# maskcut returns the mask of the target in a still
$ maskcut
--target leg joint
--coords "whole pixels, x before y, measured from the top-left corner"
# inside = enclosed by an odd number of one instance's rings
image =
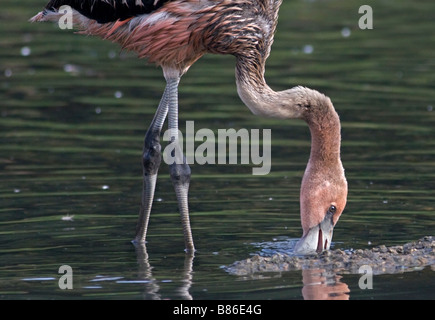
[[[175,164],[175,163],[170,165],[170,174],[173,184],[182,185],[190,184],[191,170],[188,164],[184,163],[185,164]]]
[[[150,175],[157,174],[157,172],[161,163],[161,157],[160,132],[156,131],[151,133],[147,133],[145,139],[142,162],[143,160],[144,175]]]

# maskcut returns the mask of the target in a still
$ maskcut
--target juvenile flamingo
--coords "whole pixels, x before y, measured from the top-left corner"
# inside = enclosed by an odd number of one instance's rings
[[[269,56],[277,23],[281,0],[53,0],[30,21],[57,21],[65,12],[60,6],[67,5],[73,9],[74,23],[83,34],[96,35],[120,44],[125,49],[137,52],[138,56],[162,67],[167,84],[156,113],[145,137],[143,152],[143,185],[142,202],[134,242],[144,243],[155,190],[157,174],[161,161],[160,133],[167,115],[172,144],[178,145],[178,86],[181,77],[197,59],[206,53],[229,54],[236,57],[236,80],[238,93],[241,99],[254,114],[266,117],[304,119],[311,131],[311,153],[302,181],[300,196],[300,211],[303,234],[294,251],[301,254],[309,254],[329,249],[332,238],[333,229],[344,209],[347,197],[347,184],[340,156],[340,120],[329,98],[317,91],[299,86],[275,93],[266,83],[264,76],[266,60]],[[188,192],[191,173],[186,161],[177,161],[170,165],[170,174],[175,190],[182,222],[186,251],[191,252],[195,250],[189,219]],[[183,157],[180,150],[175,150],[175,156]]]

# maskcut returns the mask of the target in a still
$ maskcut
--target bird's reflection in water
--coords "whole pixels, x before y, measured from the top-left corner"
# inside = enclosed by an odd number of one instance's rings
[[[305,300],[348,300],[350,291],[346,283],[341,282],[341,277],[334,272],[320,269],[304,269],[301,271],[303,284],[302,295]],[[139,268],[138,271],[138,280],[144,280],[144,299],[151,300],[160,300],[167,298],[162,296],[159,281],[153,277],[152,268],[145,244],[135,244],[135,249]],[[184,261],[184,265],[181,272],[181,278],[180,285],[175,291],[177,299],[189,300],[193,300],[190,290],[193,282],[193,266],[194,254],[186,253]]]
[[[302,295],[305,300],[348,300],[349,296],[350,290],[347,284],[342,282],[342,277],[339,275],[337,270],[330,266],[326,265],[322,269],[322,265],[310,266],[299,265],[298,269],[301,273],[303,286],[302,291]],[[279,237],[271,241],[251,243],[257,250],[254,254],[266,258],[278,254],[293,256],[295,245],[299,239],[283,237]],[[262,273],[259,268],[259,274],[244,275],[242,279],[268,279],[267,272]],[[240,267],[240,269],[230,267],[226,270],[231,274],[242,275],[244,268]],[[278,268],[269,270],[269,271],[276,272],[281,276],[285,275],[281,271],[279,264],[270,263],[270,266]],[[298,272],[298,270],[289,268],[287,272]],[[243,262],[239,265],[243,267]],[[274,276],[278,275],[275,272]]]
[[[149,262],[149,258],[145,244],[144,243],[134,244],[139,268],[138,273],[138,277],[140,280],[144,280],[144,299],[151,300],[161,300],[166,298],[161,296],[159,282],[152,276],[152,267]],[[194,254],[192,253],[185,253],[184,266],[181,275],[180,287],[176,288],[177,297],[178,299],[191,300],[193,299],[189,291],[192,284],[192,278]]]
[[[340,281],[342,277],[336,274],[337,273],[327,271],[324,269],[303,269],[302,272],[302,278],[303,284],[302,293],[304,300],[348,300],[349,296],[350,290],[347,284]]]
[[[347,284],[341,281],[342,277],[332,270],[320,268],[306,268],[301,270],[302,281],[303,285],[302,291],[302,295],[305,300],[348,300],[349,296],[350,290]],[[167,297],[162,295],[162,291],[159,284],[160,282],[152,275],[152,267],[149,261],[149,257],[145,244],[141,243],[134,245],[138,264],[138,280],[143,280],[144,288],[143,298],[147,300],[158,300],[167,299]],[[174,291],[176,299],[193,300],[190,290],[193,282],[193,268],[194,254],[190,253],[186,253],[185,255],[183,268],[181,270],[179,285]],[[258,282],[263,277],[259,277]]]

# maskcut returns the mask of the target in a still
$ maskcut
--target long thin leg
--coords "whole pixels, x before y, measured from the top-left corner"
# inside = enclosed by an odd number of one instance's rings
[[[191,229],[189,216],[188,201],[188,193],[190,181],[191,171],[189,166],[186,162],[185,158],[182,153],[178,139],[178,85],[180,80],[180,76],[167,78],[168,86],[168,104],[169,108],[168,123],[172,148],[172,157],[175,161],[169,164],[170,166],[170,175],[175,191],[178,203],[183,230],[186,251],[191,253],[195,251]]]
[[[166,87],[158,108],[151,124],[145,136],[143,155],[143,182],[142,201],[136,231],[136,235],[133,242],[138,243],[144,243],[146,237],[150,213],[151,211],[154,195],[157,178],[157,174],[161,161],[161,156],[160,133],[168,112],[168,97],[167,99],[168,88]]]

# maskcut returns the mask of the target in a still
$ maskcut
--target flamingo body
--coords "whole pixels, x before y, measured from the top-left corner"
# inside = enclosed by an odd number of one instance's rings
[[[311,134],[311,154],[302,182],[300,197],[303,235],[295,248],[296,253],[308,254],[330,249],[333,229],[345,207],[347,196],[347,184],[340,156],[340,120],[329,98],[314,90],[302,87],[276,92],[269,87],[264,78],[266,60],[269,56],[278,20],[278,13],[282,0],[82,0],[53,0],[30,21],[57,21],[60,15],[59,8],[63,5],[70,5],[74,10],[74,24],[85,34],[94,35],[119,43],[123,49],[137,52],[138,56],[162,67],[167,84],[157,111],[145,137],[143,153],[143,188],[142,201],[135,241],[144,243],[153,200],[157,174],[161,159],[160,132],[167,117],[172,143],[178,142],[178,85],[181,77],[193,63],[206,53],[227,54],[236,56],[236,81],[238,93],[241,99],[254,114],[265,117],[302,119],[308,124]],[[186,250],[191,252],[195,251],[191,233],[187,198],[191,171],[179,150],[173,150],[182,160],[170,165],[170,173],[177,197],[182,221]]]

